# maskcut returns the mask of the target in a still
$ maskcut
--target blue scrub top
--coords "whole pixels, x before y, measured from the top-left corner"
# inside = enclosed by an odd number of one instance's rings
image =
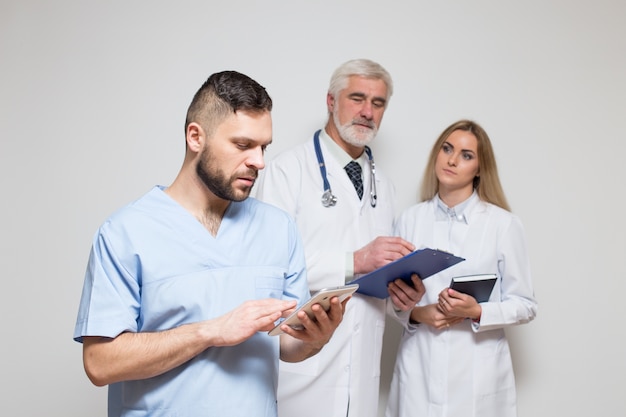
[[[303,247],[294,222],[289,215],[281,210],[252,198],[229,204],[216,237],[212,236],[191,214],[166,194],[163,186],[157,186],[144,196],[111,216],[96,233],[89,260],[74,336],[75,341],[82,341],[82,336],[101,336],[113,338],[123,332],[159,331],[220,316],[248,300],[267,298],[296,299],[300,304],[309,297]],[[272,416],[276,416],[276,393],[279,347],[279,338],[259,333],[237,346],[210,348],[183,365],[153,378],[112,384],[109,388],[109,416]]]

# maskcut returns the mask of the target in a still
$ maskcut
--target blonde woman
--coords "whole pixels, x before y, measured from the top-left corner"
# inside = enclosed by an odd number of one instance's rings
[[[489,137],[480,125],[470,120],[461,120],[446,128],[433,146],[424,175],[421,193],[422,202],[403,211],[395,227],[395,233],[416,245],[442,249],[463,257],[465,261],[424,280],[426,294],[411,312],[399,348],[386,413],[387,417],[406,416],[471,417],[516,417],[516,389],[510,352],[504,330],[508,326],[526,323],[535,318],[537,307],[533,289],[523,227],[519,218],[511,213],[499,180],[495,158]],[[498,277],[488,302],[479,303],[471,296],[449,289],[450,280],[454,276],[495,272]]]

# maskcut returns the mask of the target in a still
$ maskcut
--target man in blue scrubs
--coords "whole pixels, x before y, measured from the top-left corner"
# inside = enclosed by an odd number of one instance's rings
[[[298,331],[284,326],[285,334],[275,338],[267,334],[277,320],[287,315],[309,297],[302,243],[293,219],[282,210],[248,197],[260,170],[264,168],[264,150],[272,142],[271,99],[263,87],[245,75],[231,70],[212,75],[196,93],[188,110],[186,124],[186,153],[180,173],[169,187],[156,186],[142,197],[118,211],[103,223],[95,235],[89,260],[74,335],[75,340],[83,343],[83,362],[88,377],[97,386],[109,385],[109,416],[262,416],[275,417],[278,360],[297,362],[316,354],[327,342],[342,319],[345,304],[334,298],[327,314],[317,305],[314,320],[300,312],[304,328]]]

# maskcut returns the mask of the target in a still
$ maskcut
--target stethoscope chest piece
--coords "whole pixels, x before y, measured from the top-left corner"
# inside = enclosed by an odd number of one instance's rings
[[[330,189],[327,189],[323,194],[321,200],[324,207],[330,207],[336,205],[337,200],[337,196],[333,195]]]

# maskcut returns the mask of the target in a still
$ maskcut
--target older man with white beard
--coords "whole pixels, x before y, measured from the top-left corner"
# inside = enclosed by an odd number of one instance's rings
[[[359,59],[346,62],[333,73],[327,95],[328,120],[326,126],[314,134],[310,140],[278,155],[268,163],[258,182],[257,198],[284,209],[294,217],[304,241],[310,291],[342,284],[406,255],[416,248],[409,242],[392,235],[395,212],[395,191],[390,181],[375,167],[372,153],[367,145],[375,138],[393,89],[391,77],[383,67],[371,60]],[[377,414],[380,378],[380,363],[386,310],[397,315],[409,311],[424,294],[424,286],[418,278],[414,276],[413,287],[399,280],[389,285],[390,297],[385,300],[356,294],[347,306],[343,320],[330,341],[317,356],[296,364],[281,362],[278,387],[278,401],[279,417],[300,416],[373,417]],[[348,170],[355,172],[357,177],[356,186],[351,180]],[[351,162],[359,164],[354,168],[345,169]]]

